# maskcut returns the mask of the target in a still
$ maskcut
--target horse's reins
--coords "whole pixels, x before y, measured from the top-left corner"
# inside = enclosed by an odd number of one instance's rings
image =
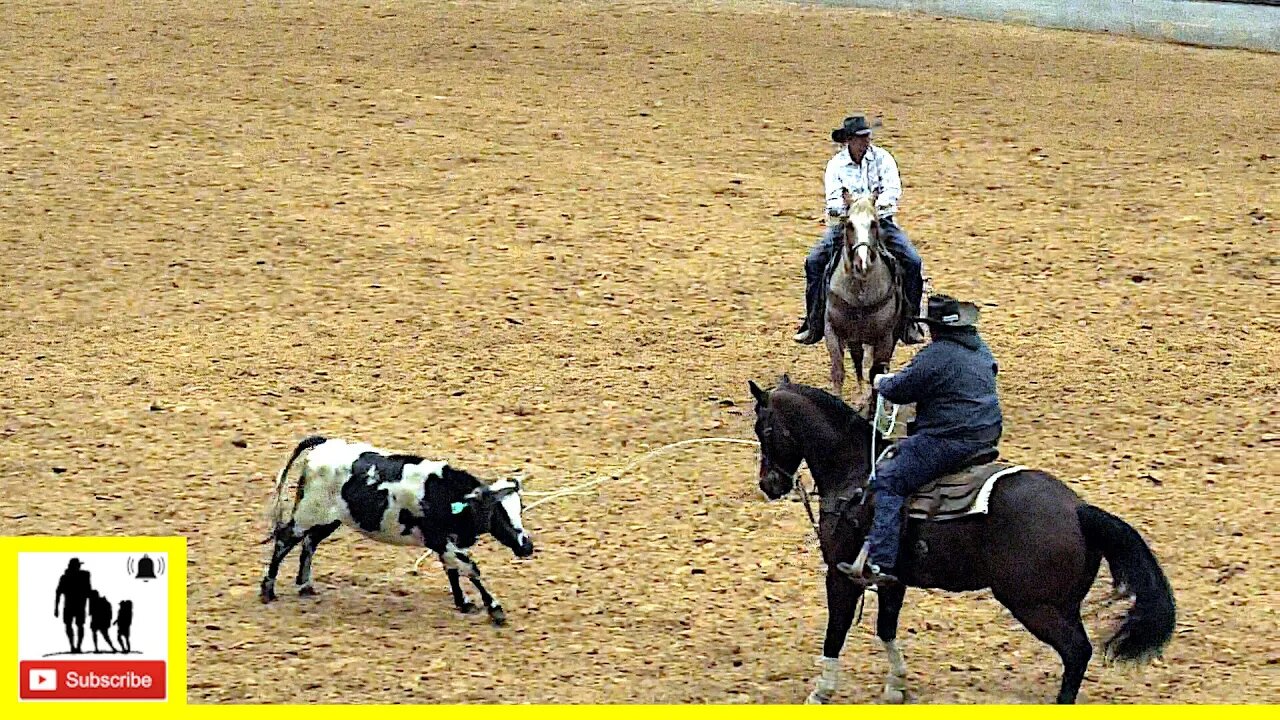
[[[793,487],[797,489],[801,497],[804,508],[813,528],[816,536],[818,532],[818,522],[811,505],[810,494],[800,478],[798,476],[799,472],[799,468],[793,473],[788,473],[774,463],[764,452],[763,446],[761,446],[761,454],[771,470],[780,474],[790,479],[793,483]]]
[[[868,487],[874,482],[876,475],[876,468],[879,463],[892,447],[890,442],[877,458],[876,454],[876,434],[879,429],[883,415],[884,397],[877,392],[876,397],[876,408],[873,419],[872,425],[871,442],[870,446],[871,450],[870,454],[873,459],[868,483]],[[892,435],[896,428],[898,412],[902,406],[895,404],[889,418],[889,426],[882,434],[886,439]]]

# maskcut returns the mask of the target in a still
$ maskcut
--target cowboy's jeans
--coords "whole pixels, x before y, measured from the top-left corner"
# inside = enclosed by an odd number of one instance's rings
[[[837,255],[840,239],[839,229],[828,228],[819,240],[811,249],[805,263],[806,285],[806,314],[809,329],[819,336],[824,335],[824,324],[827,286],[835,268],[834,259]],[[904,271],[903,288],[909,307],[909,316],[917,315],[920,311],[923,287],[921,258],[905,233],[894,221],[893,217],[887,217],[880,220],[881,239],[885,246],[900,262]]]
[[[827,285],[835,266],[833,262],[840,240],[839,228],[828,227],[818,242],[810,251],[805,263],[806,287],[806,314],[810,330],[820,337],[824,332],[825,300]]]
[[[898,558],[902,511],[906,499],[933,480],[957,469],[969,458],[991,444],[926,435],[913,435],[899,443],[896,455],[878,466],[872,487],[874,506],[874,518],[869,537],[870,546],[869,559],[883,570],[895,566]]]
[[[893,215],[880,220],[881,240],[889,251],[898,259],[904,271],[903,282],[903,289],[908,304],[909,316],[920,315],[923,289],[922,268],[922,260],[918,252],[902,229],[895,223]]]

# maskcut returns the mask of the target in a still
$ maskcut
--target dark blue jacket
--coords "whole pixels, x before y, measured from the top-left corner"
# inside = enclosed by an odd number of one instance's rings
[[[996,445],[1002,433],[1002,414],[996,387],[997,364],[990,350],[974,329],[942,332],[915,356],[905,369],[882,382],[878,392],[888,400],[898,404],[916,403],[916,416],[913,433]]]

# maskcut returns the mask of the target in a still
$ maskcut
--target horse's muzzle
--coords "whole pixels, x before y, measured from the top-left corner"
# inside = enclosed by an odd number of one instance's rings
[[[789,479],[775,471],[771,471],[761,477],[759,483],[760,489],[768,501],[775,501],[783,497],[790,492],[794,484]]]

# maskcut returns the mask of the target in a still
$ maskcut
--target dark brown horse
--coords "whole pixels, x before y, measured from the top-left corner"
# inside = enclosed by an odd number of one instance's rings
[[[896,573],[906,586],[961,591],[988,589],[1027,629],[1058,652],[1065,667],[1057,702],[1074,703],[1093,650],[1081,619],[1081,605],[1105,556],[1118,593],[1132,597],[1133,603],[1114,635],[1104,644],[1109,657],[1124,661],[1142,661],[1157,655],[1173,635],[1176,608],[1170,586],[1153,553],[1138,532],[1122,520],[1083,501],[1072,489],[1048,473],[1025,469],[998,480],[991,494],[987,513],[939,522],[907,521]],[[867,493],[872,425],[838,398],[819,389],[792,383],[784,374],[777,388],[768,392],[749,382],[756,403],[755,431],[762,450],[758,486],[771,501],[790,493],[801,462],[807,463],[820,499],[819,539],[827,571],[828,622],[823,650],[823,671],[809,702],[829,702],[838,678],[838,659],[864,589],[836,566],[855,561],[867,535],[874,510]],[[890,669],[882,697],[891,703],[905,700],[905,664],[896,643],[897,624],[906,589],[899,585],[878,589],[877,633],[890,659]]]
[[[851,196],[846,189],[841,240],[827,292],[824,335],[831,362],[832,393],[841,397],[845,374],[843,354],[847,348],[853,363],[858,387],[862,387],[864,354],[870,349],[871,362],[867,379],[873,385],[877,375],[887,371],[901,330],[907,321],[908,309],[896,263],[881,241],[873,195]]]

